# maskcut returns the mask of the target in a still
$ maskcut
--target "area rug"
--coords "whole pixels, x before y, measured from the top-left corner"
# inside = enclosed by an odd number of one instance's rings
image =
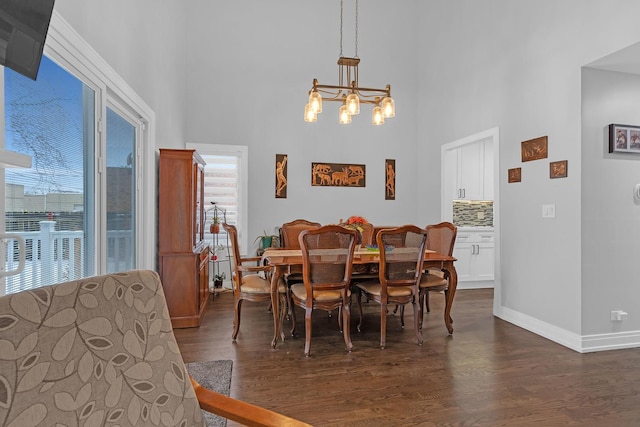
[[[232,360],[219,360],[217,361],[193,362],[185,363],[188,372],[199,384],[208,389],[229,396],[230,392],[232,365]],[[207,427],[224,427],[228,424],[226,419],[205,411],[203,413]]]

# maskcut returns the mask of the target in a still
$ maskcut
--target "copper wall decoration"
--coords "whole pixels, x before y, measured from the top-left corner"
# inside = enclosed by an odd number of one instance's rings
[[[567,159],[562,161],[550,162],[550,179],[559,178],[566,178],[568,175],[568,163]]]
[[[275,198],[287,198],[287,162],[288,156],[285,154],[276,154],[275,175],[276,180],[275,189]]]
[[[543,136],[541,137],[521,142],[521,150],[522,162],[524,162],[547,158],[548,144],[548,136]]]
[[[312,162],[311,181],[312,186],[334,186],[357,187],[365,187],[366,179],[366,166],[362,164],[324,163],[316,162]]]
[[[521,181],[521,168],[511,168],[513,169],[508,169],[508,183],[522,182]]]
[[[385,200],[395,200],[395,186],[396,168],[395,159],[386,159],[385,162]]]

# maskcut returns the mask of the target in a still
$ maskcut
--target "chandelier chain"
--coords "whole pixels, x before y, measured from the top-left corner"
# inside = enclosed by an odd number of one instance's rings
[[[355,57],[358,58],[358,0],[356,0],[355,3]]]
[[[344,56],[343,55],[343,0],[341,0],[340,22],[340,57]]]

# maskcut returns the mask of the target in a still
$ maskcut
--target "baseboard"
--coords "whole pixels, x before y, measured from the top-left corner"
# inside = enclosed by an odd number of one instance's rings
[[[635,331],[590,335],[579,335],[547,323],[540,320],[502,306],[499,313],[493,313],[499,318],[559,344],[580,353],[597,352],[602,351],[635,348],[640,347],[640,331]]]
[[[498,317],[508,322],[534,333],[580,353],[581,351],[581,339],[580,335],[576,334],[521,313],[502,306],[499,313],[493,313]]]
[[[464,289],[475,289],[494,288],[494,281],[458,281],[457,288],[456,287],[457,290]]]
[[[640,331],[629,331],[625,332],[621,332],[602,334],[586,335],[582,336],[582,346],[583,352],[592,352],[623,349],[636,348],[640,347]]]

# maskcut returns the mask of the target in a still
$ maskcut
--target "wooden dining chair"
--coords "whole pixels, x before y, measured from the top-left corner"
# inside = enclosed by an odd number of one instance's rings
[[[380,304],[380,347],[384,350],[386,343],[386,326],[388,310],[388,305],[399,305],[412,304],[414,312],[414,327],[418,344],[422,345],[422,337],[419,325],[420,312],[418,283],[421,277],[427,231],[411,224],[400,227],[380,230],[376,239],[380,254],[379,280],[368,281],[357,283],[355,287],[359,290],[357,299],[360,315],[360,319],[357,330],[361,330],[363,322],[362,297]],[[404,318],[400,319],[404,328]],[[391,246],[390,241],[396,244]]]
[[[441,222],[441,223],[429,225],[426,228],[427,232],[426,249],[435,251],[452,257],[453,251],[457,234],[457,227],[449,222]],[[448,290],[448,277],[446,272],[438,269],[429,269],[423,272],[419,286],[420,294],[420,305],[425,307],[426,311],[430,313],[429,298],[429,292],[444,292],[446,297]],[[420,319],[420,325],[422,328],[422,316]]]
[[[235,344],[239,332],[241,316],[241,308],[243,301],[262,302],[266,301],[271,302],[271,288],[270,275],[273,267],[266,265],[258,265],[261,257],[242,257],[239,249],[237,228],[233,225],[223,223],[223,227],[227,232],[231,242],[233,263],[232,282],[234,297],[234,314],[232,339]],[[286,292],[286,287],[283,280],[278,285],[278,294],[282,305],[285,304]],[[254,265],[246,265],[249,263],[254,263]],[[262,272],[264,276],[259,274]]]
[[[310,345],[312,333],[312,311],[319,309],[329,312],[336,309],[340,310],[341,315],[339,323],[343,333],[344,341],[349,352],[353,349],[350,334],[350,284],[353,258],[357,235],[356,231],[336,225],[329,225],[302,231],[299,236],[299,243],[301,248],[303,260],[303,283],[296,283],[291,286],[289,297],[289,302],[293,312],[297,306],[305,310],[305,344],[304,353],[307,358],[310,353]],[[295,316],[293,315],[291,334],[295,335]]]
[[[290,222],[284,223],[280,229],[281,237],[281,246],[288,249],[301,249],[298,238],[301,232],[305,230],[315,229],[321,226],[321,224],[303,219],[297,219]],[[302,269],[291,269],[285,276],[285,280],[289,286],[294,283],[302,283]]]

